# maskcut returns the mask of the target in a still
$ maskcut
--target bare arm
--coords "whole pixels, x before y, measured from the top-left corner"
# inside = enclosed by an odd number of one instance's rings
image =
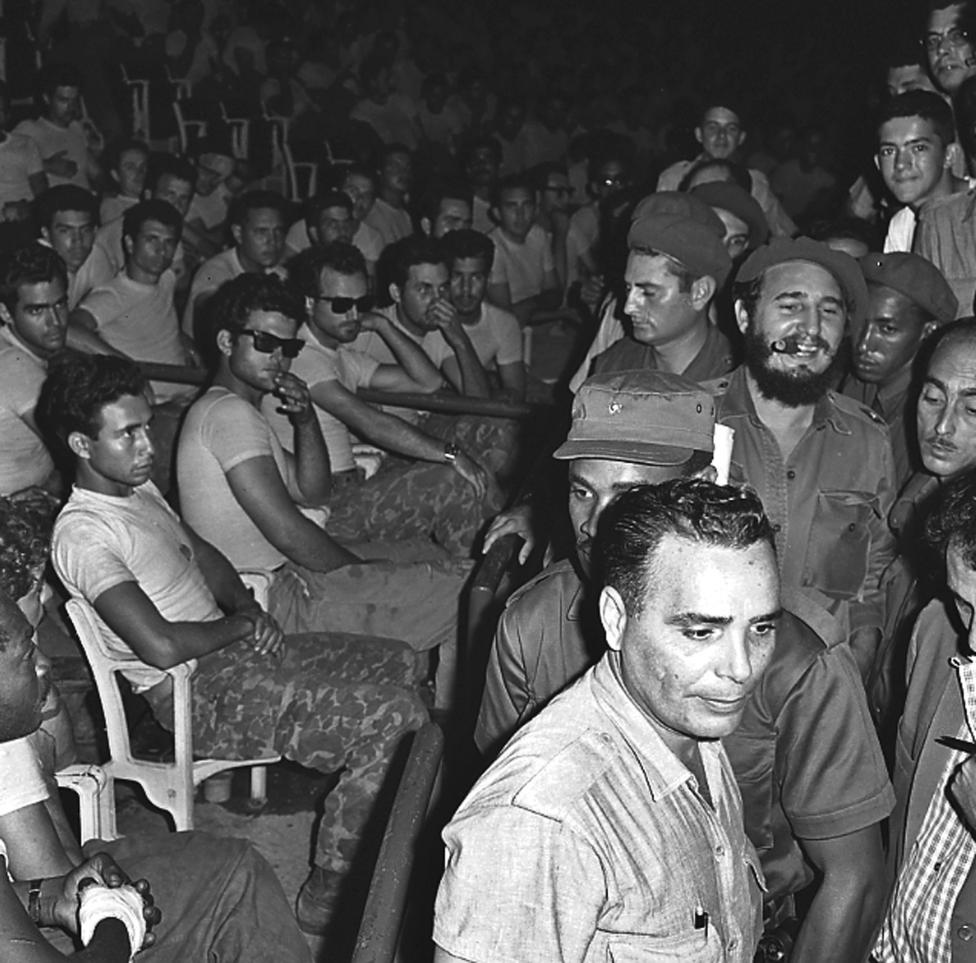
[[[487,375],[480,361],[453,305],[448,300],[440,300],[433,305],[432,313],[442,334],[454,353],[454,358],[446,360],[442,368],[444,374],[458,393],[466,397],[481,398],[490,398],[491,392]]]
[[[28,183],[34,197],[36,197],[48,189],[48,179],[45,171],[40,172],[28,175]]]
[[[526,392],[526,374],[525,365],[521,360],[513,363],[498,366],[498,373],[501,384],[502,392],[504,396],[518,402],[524,401]]]
[[[416,386],[413,390],[429,393],[439,390],[443,385],[443,378],[424,351],[385,316],[377,314],[364,315],[362,322],[363,330],[374,331],[379,334],[391,351],[399,364]]]
[[[287,371],[276,376],[275,397],[279,403],[278,411],[287,416],[293,428],[294,456],[287,456],[294,470],[301,503],[309,507],[321,506],[331,494],[331,465],[326,445],[314,409],[307,385],[303,380]]]
[[[236,613],[254,608],[256,604],[251,593],[227,558],[213,545],[199,536],[194,530],[184,523],[184,529],[190,541],[194,557],[212,594],[223,611],[227,613]]]
[[[819,840],[801,839],[805,853],[824,876],[801,929],[791,959],[795,963],[813,963],[828,959],[837,963],[861,963],[868,953],[870,941],[881,913],[884,888],[880,883],[884,878],[884,861],[879,824],[874,824],[866,828],[837,838]]]
[[[53,796],[46,801],[34,803],[0,816],[0,837],[5,841],[8,851],[8,865],[12,876],[16,879],[28,879],[61,876],[69,872],[83,860],[76,841],[72,841],[75,852],[71,856],[66,850],[62,836],[58,831],[51,810],[52,804],[60,810],[60,802]]]
[[[98,333],[97,321],[91,313],[80,307],[70,313],[68,320],[66,345],[69,347],[86,353],[110,355],[118,357],[128,357],[107,343]]]
[[[261,456],[246,460],[233,467],[226,476],[235,498],[268,541],[284,555],[296,563],[315,571],[327,572],[358,561],[357,557],[334,541],[326,532],[300,513],[287,490],[276,465],[270,456]]]
[[[435,946],[434,963],[472,963],[472,961],[467,961],[453,955],[444,950],[440,946]]]

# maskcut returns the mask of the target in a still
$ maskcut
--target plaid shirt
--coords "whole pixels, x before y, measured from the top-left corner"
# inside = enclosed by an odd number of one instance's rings
[[[933,795],[914,846],[901,868],[873,954],[880,963],[952,963],[950,920],[959,893],[971,869],[976,851],[976,843],[970,830],[950,804],[947,787],[957,767],[970,755],[960,749],[951,753],[937,792]],[[976,659],[954,657],[950,660],[958,673],[966,719],[957,734],[959,738],[969,740],[976,737]]]

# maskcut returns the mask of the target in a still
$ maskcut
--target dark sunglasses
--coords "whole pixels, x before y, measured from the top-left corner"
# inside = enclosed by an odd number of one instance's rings
[[[276,350],[280,349],[284,358],[293,359],[298,356],[305,343],[302,339],[295,338],[285,339],[263,331],[251,329],[244,329],[238,332],[238,336],[247,335],[251,337],[256,351],[266,354],[271,354]]]
[[[319,295],[314,300],[325,302],[329,304],[332,311],[336,314],[347,314],[354,308],[359,312],[369,311],[373,305],[373,298],[369,295],[358,298],[340,296],[328,297],[330,296]]]

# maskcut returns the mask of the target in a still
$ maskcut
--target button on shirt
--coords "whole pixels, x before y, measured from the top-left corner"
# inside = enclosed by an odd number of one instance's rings
[[[951,919],[956,901],[973,865],[976,843],[970,830],[954,809],[946,788],[957,767],[970,755],[957,749],[950,756],[938,791],[933,795],[912,850],[900,871],[873,955],[882,963],[953,963]],[[976,660],[955,656],[949,660],[957,673],[961,689],[965,720],[957,734],[959,738],[970,742],[976,735]],[[956,936],[966,943],[976,935],[967,923],[957,928]]]
[[[503,961],[694,960],[750,963],[761,931],[759,870],[754,850],[744,835],[741,803],[728,759],[718,742],[699,744],[712,805],[706,803],[691,772],[672,754],[621,684],[618,653],[611,653],[516,735],[496,762],[479,781],[444,832],[448,858],[435,909],[434,941],[446,951],[474,963]]]
[[[830,392],[815,405],[812,423],[785,461],[775,436],[758,417],[749,391],[744,368],[738,368],[723,382],[708,387],[726,389],[717,399],[716,421],[735,429],[733,461],[742,471],[746,482],[757,490],[774,528],[783,587],[798,589],[837,618],[845,633],[883,626],[884,607],[880,576],[894,556],[894,541],[885,521],[894,499],[894,476],[888,431],[881,419],[851,400]]]

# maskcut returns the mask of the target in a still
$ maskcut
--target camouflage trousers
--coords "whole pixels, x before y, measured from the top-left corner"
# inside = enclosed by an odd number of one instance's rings
[[[501,508],[498,492],[491,492],[483,501],[478,499],[472,486],[449,465],[407,459],[394,455],[387,455],[379,471],[368,480],[348,485],[334,493],[329,503],[331,514],[326,526],[327,532],[341,542],[390,541],[420,536],[429,537],[455,557],[468,558],[485,517]],[[446,441],[453,441],[493,473],[508,464],[515,450],[514,423],[499,419],[479,419],[442,415],[432,415],[419,425],[426,432]]]
[[[288,636],[281,659],[258,655],[240,643],[201,657],[192,681],[194,746],[196,754],[232,758],[254,758],[275,753],[325,773],[340,772],[338,783],[326,798],[316,846],[316,865],[342,874],[349,869],[397,748],[404,736],[420,727],[428,716],[414,689],[415,655],[408,647],[394,640],[331,633]],[[155,709],[165,694],[159,686],[145,694]],[[157,712],[157,718],[165,718],[165,704]]]

